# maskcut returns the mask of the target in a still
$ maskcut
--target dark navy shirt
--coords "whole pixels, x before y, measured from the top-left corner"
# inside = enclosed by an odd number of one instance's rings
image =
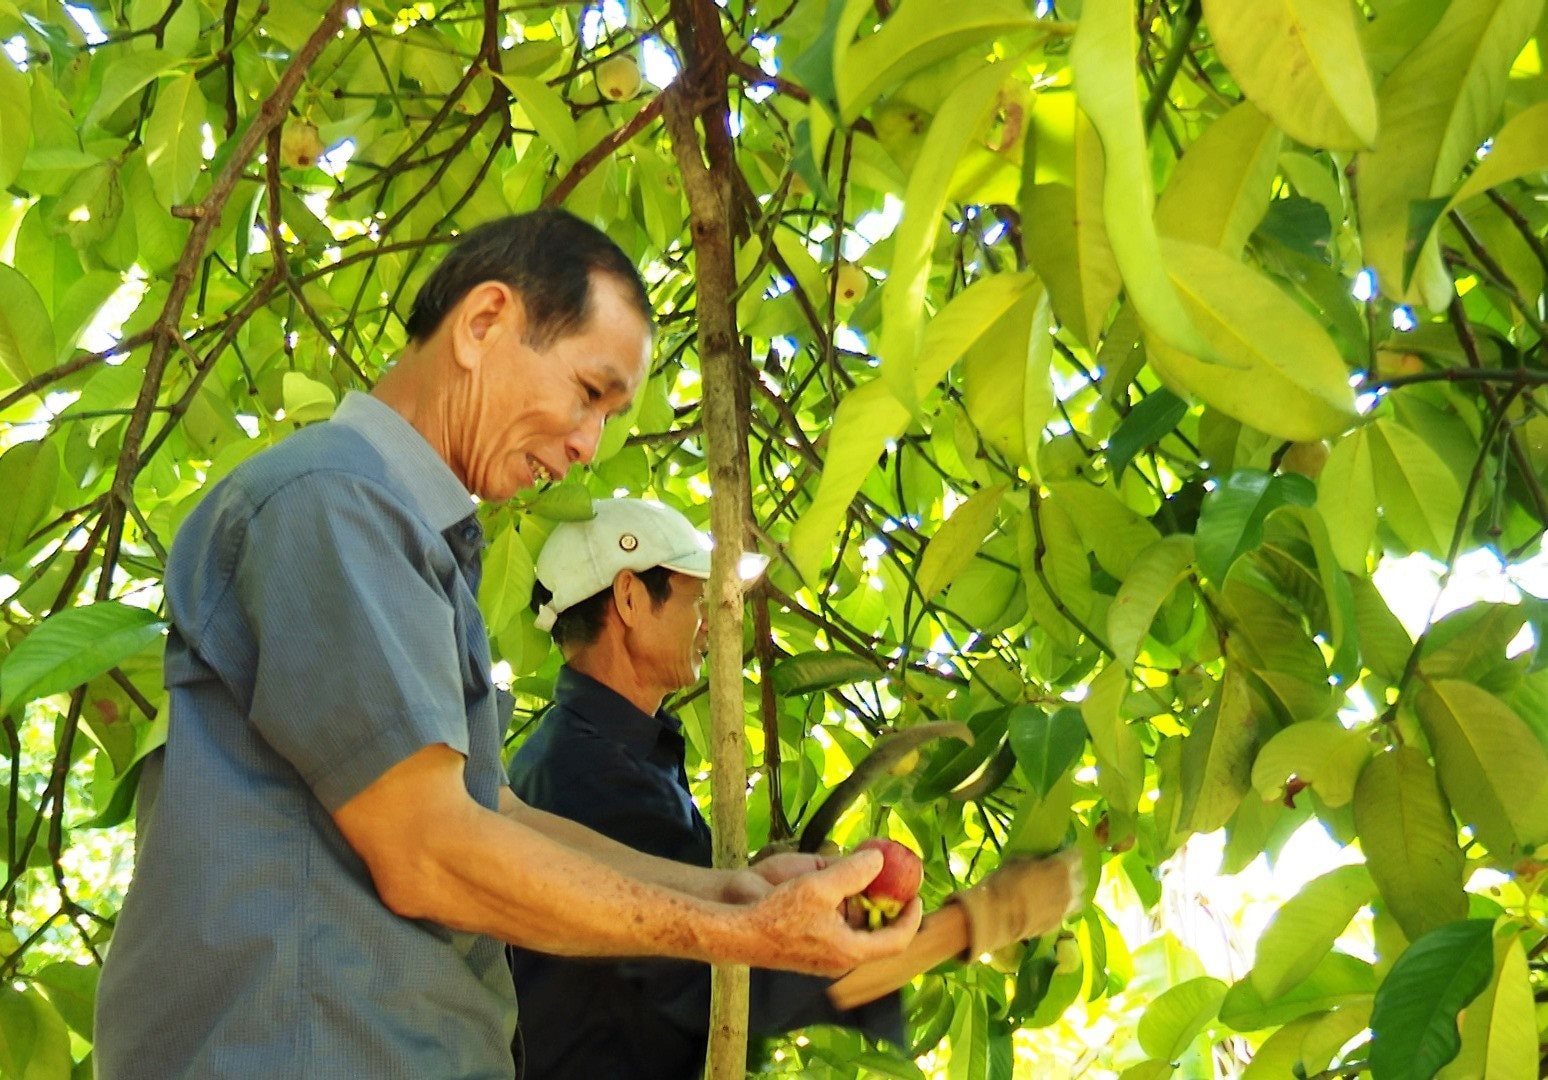
[[[558,673],[554,704],[510,763],[509,776],[514,791],[525,803],[584,824],[626,845],[657,856],[706,867],[712,865],[711,833],[690,795],[684,768],[685,745],[679,721],[666,711],[649,716],[619,694],[567,666]],[[563,959],[513,948],[512,963],[519,1000],[527,1080],[687,1080],[702,1074],[708,1033],[710,968],[696,962],[655,960],[599,961]],[[824,994],[829,980],[787,972],[753,970],[751,984],[751,1030],[756,1034],[775,1034],[818,1023],[841,1024],[901,1043],[903,1039],[900,1000],[895,994],[848,1013],[834,1009]]]
[[[171,708],[166,747],[147,761],[140,787],[137,866],[101,976],[94,1060],[100,1078],[509,1079],[516,1006],[501,942],[394,915],[378,898],[367,868],[339,833],[330,815],[394,765],[427,745],[444,744],[465,755],[467,790],[480,804],[495,809],[504,779],[499,752],[508,715],[490,681],[489,646],[475,600],[482,538],[470,495],[428,444],[393,409],[358,393],[346,398],[331,421],[310,427],[245,462],[211,491],[178,531],[164,579],[171,625],[164,664]]]

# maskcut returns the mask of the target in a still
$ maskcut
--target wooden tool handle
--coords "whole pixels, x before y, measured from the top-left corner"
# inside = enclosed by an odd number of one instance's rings
[[[961,954],[968,946],[968,924],[960,906],[949,904],[925,917],[916,936],[904,951],[893,956],[863,964],[830,985],[827,992],[830,1003],[842,1010],[848,1010],[875,1000],[905,985],[917,975]]]

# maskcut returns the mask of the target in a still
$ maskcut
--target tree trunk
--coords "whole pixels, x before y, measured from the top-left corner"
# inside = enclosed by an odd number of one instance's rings
[[[742,433],[739,384],[745,373],[740,360],[733,299],[736,281],[731,211],[733,157],[726,94],[727,51],[713,0],[672,0],[671,9],[685,66],[678,84],[669,91],[665,114],[689,204],[697,275],[698,350],[703,388],[702,411],[706,454],[712,491],[711,526],[716,542],[707,594],[709,610],[709,669],[714,847],[716,867],[731,868],[746,865],[746,756],[743,696],[743,598],[738,566],[748,519],[746,441]],[[745,1076],[749,985],[746,967],[721,966],[714,968],[706,1076],[712,1080],[738,1080]]]

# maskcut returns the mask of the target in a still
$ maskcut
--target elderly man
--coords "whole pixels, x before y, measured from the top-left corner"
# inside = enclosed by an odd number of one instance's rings
[[[709,567],[709,541],[680,514],[655,502],[617,499],[595,501],[593,519],[556,526],[537,559],[538,625],[550,630],[566,661],[556,681],[554,706],[510,762],[512,790],[528,804],[578,822],[641,851],[707,868],[711,863],[711,834],[688,791],[680,722],[660,707],[666,696],[697,682],[706,644],[702,594]],[[521,1026],[528,1080],[687,1080],[702,1073],[709,1020],[709,969],[700,964],[667,961],[579,962],[520,947],[512,952],[512,968],[523,1009]],[[818,1023],[840,1024],[901,1043],[904,1035],[896,989],[918,973],[965,951],[975,955],[1055,927],[1080,893],[1076,861],[1060,858],[1011,863],[931,916],[904,954],[862,965],[841,981],[771,970],[753,971],[750,1019],[754,1033],[775,1034]]]
[[[348,395],[334,417],[245,462],[212,490],[179,531],[167,568],[169,725],[166,748],[147,762],[139,799],[139,861],[100,982],[95,1063],[99,1077],[510,1078],[516,1009],[503,943],[581,957],[649,954],[836,973],[905,947],[918,925],[917,905],[893,931],[872,935],[848,928],[837,909],[879,871],[881,858],[868,854],[823,867],[790,859],[760,872],[714,872],[646,856],[519,802],[505,785],[499,751],[508,714],[491,682],[487,637],[475,603],[483,541],[473,499],[499,500],[590,460],[607,417],[625,411],[645,376],[651,340],[650,307],[637,273],[622,252],[597,230],[559,212],[492,221],[460,239],[415,298],[405,352],[370,395]]]

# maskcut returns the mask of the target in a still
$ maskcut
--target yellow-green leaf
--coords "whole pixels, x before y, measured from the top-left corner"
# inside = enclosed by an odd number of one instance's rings
[[[1138,95],[1136,59],[1139,50],[1132,5],[1126,0],[1086,0],[1070,58],[1080,105],[1101,136],[1105,157],[1103,205],[1108,235],[1129,296],[1153,336],[1198,358],[1199,365],[1213,370],[1216,356],[1212,343],[1193,325],[1167,269],[1153,215],[1155,201],[1150,159]]]
[[[1537,844],[1548,840],[1548,752],[1521,718],[1496,697],[1473,684],[1452,679],[1436,679],[1421,690],[1415,708],[1429,738],[1445,791],[1462,819],[1497,860],[1512,861]]]
[[[569,106],[557,91],[540,79],[525,76],[496,74],[511,92],[516,102],[542,138],[555,152],[563,164],[571,164],[579,157],[580,151],[576,125]]]
[[[1462,503],[1462,493],[1454,474],[1437,451],[1421,436],[1393,419],[1384,418],[1367,428],[1373,473],[1380,494],[1382,518],[1402,542],[1412,549],[1441,557],[1447,555]]]
[[[1138,1024],[1137,1034],[1141,1048],[1152,1057],[1167,1061],[1175,1061],[1181,1058],[1193,1041],[1217,1015],[1228,989],[1226,984],[1217,979],[1205,976],[1192,979],[1168,989],[1148,1005]]]
[[[1464,860],[1458,843],[1456,827],[1434,769],[1419,750],[1406,746],[1375,756],[1362,772],[1354,798],[1354,820],[1369,870],[1390,912],[1412,942],[1431,929],[1466,916],[1467,902],[1462,887]]]
[[[1188,147],[1161,196],[1156,209],[1156,227],[1163,237],[1215,247],[1236,259],[1268,208],[1283,136],[1252,103],[1241,103],[1216,120]]]
[[[1189,832],[1210,833],[1226,825],[1249,790],[1253,755],[1257,744],[1258,728],[1246,679],[1236,664],[1228,664],[1218,693],[1199,716],[1184,742],[1181,765],[1182,799],[1180,809],[1180,826]]]
[[[202,130],[206,117],[206,102],[195,75],[188,73],[171,80],[158,91],[156,102],[147,123],[145,137],[146,155],[145,159],[155,193],[163,206],[168,207],[183,202],[192,191],[202,166]]]
[[[923,599],[930,600],[971,562],[985,539],[993,529],[1000,502],[1009,485],[1002,483],[976,492],[956,509],[930,540],[920,561],[917,580]]]
[[[1366,572],[1368,554],[1376,536],[1378,510],[1376,482],[1368,434],[1366,428],[1358,428],[1335,442],[1317,482],[1318,492],[1317,507],[1326,523],[1330,540],[1340,566],[1348,572],[1362,577]]]
[[[924,336],[927,287],[933,262],[932,255],[957,162],[974,137],[978,127],[996,106],[1001,86],[1011,67],[1005,64],[987,64],[953,90],[932,121],[905,195],[903,216],[893,240],[894,254],[882,299],[882,329],[878,350],[883,378],[898,399],[912,410],[919,397],[915,368]]]
[[[1310,975],[1359,911],[1376,897],[1375,884],[1364,866],[1352,865],[1338,868],[1311,880],[1293,897],[1282,905],[1258,940],[1251,977],[1265,1001],[1272,1001]]]
[[[1244,93],[1288,135],[1307,145],[1337,150],[1356,150],[1372,147],[1377,137],[1378,117],[1375,88],[1360,43],[1355,8],[1348,0],[1257,0],[1251,4],[1230,0],[1203,0],[1205,18],[1220,58]]]
[[[1162,245],[1167,271],[1190,318],[1224,364],[1208,363],[1175,347],[1152,331],[1148,339],[1150,361],[1165,382],[1253,428],[1292,441],[1314,441],[1343,432],[1356,417],[1349,373],[1333,341],[1318,322],[1266,276],[1214,248],[1168,240]]]
[[[1379,97],[1381,124],[1375,148],[1357,158],[1358,197],[1365,261],[1374,268],[1380,288],[1390,297],[1441,306],[1449,299],[1450,283],[1434,243],[1418,255],[1425,295],[1405,286],[1411,203],[1448,194],[1465,166],[1498,122],[1511,63],[1532,33],[1542,8],[1542,0],[1453,0],[1436,28],[1395,68],[1382,85]]]
[[[20,171],[32,142],[32,115],[29,107],[12,107],[0,111],[0,192],[8,187]],[[0,58],[0,100],[16,103],[28,101],[29,90],[26,78],[7,58]]]
[[[1070,143],[1069,182],[1036,182],[1035,175],[1025,174],[1021,201],[1024,245],[1029,263],[1046,284],[1060,323],[1082,343],[1093,348],[1122,287],[1122,278],[1108,237],[1103,210],[1105,163],[1100,138],[1086,115],[1077,107],[1072,94],[1044,93],[1035,98],[1034,122],[1038,133],[1038,153],[1026,153],[1026,167],[1042,169],[1047,153],[1043,150],[1045,124],[1059,130],[1067,111]],[[1049,113],[1061,114],[1049,124]]]
[[[1273,735],[1257,754],[1252,767],[1252,785],[1265,801],[1277,801],[1284,796],[1288,780],[1293,776],[1310,786],[1324,803],[1334,808],[1346,805],[1352,800],[1359,776],[1373,749],[1366,737],[1330,720],[1292,723]]]
[[[853,123],[876,98],[929,65],[987,44],[1006,34],[1038,27],[1040,23],[1026,5],[1012,0],[977,0],[970,4],[942,6],[933,0],[904,0],[876,32],[850,45],[847,34],[834,41],[834,84],[844,123]]]
[[[1496,929],[1494,945],[1494,976],[1485,991],[1467,1007],[1463,1015],[1460,1051],[1455,1059],[1436,1074],[1436,1080],[1473,1080],[1487,1078],[1532,1077],[1538,1066],[1539,1043],[1532,983],[1522,942],[1516,931]]]
[[[1185,534],[1175,534],[1163,538],[1150,546],[1136,559],[1109,610],[1108,619],[1108,641],[1113,650],[1116,661],[1126,667],[1132,666],[1161,605],[1172,591],[1187,575],[1194,563],[1193,538]]]
[[[51,366],[55,353],[54,334],[48,312],[37,292],[24,275],[0,262],[0,367],[12,385],[20,384],[45,371]]]
[[[1130,677],[1122,664],[1111,663],[1092,680],[1080,707],[1092,744],[1098,772],[1098,786],[1114,814],[1131,818],[1138,806],[1145,780],[1144,753],[1138,736],[1122,716],[1121,707],[1129,692]]]

